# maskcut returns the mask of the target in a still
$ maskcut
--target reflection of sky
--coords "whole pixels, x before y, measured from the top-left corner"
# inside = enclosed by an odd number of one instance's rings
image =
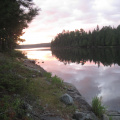
[[[76,86],[76,87],[89,103],[91,103],[92,98],[97,95],[98,96],[102,96],[103,103],[105,103],[105,105],[110,106],[109,108],[113,110],[119,109],[120,111],[120,71],[120,67],[117,65],[110,67],[104,67],[102,64],[98,69],[98,65],[96,63],[96,65],[92,62],[86,62],[86,64],[82,66],[81,64],[72,63],[68,64],[65,65],[64,63],[59,61],[54,57],[52,56],[51,51],[27,51],[27,54],[28,58],[39,59],[36,61],[40,62],[39,65],[49,72],[53,72],[52,73],[54,76],[55,74],[63,79],[64,79],[65,82],[67,82],[71,83]],[[44,63],[41,62],[45,61],[44,62]]]

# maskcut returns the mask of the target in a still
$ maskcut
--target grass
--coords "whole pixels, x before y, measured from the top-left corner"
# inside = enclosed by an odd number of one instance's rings
[[[62,86],[63,84],[63,80],[55,75],[54,77],[53,75],[51,82],[52,80],[52,83],[57,85],[58,86]]]
[[[92,101],[92,106],[93,112],[99,117],[103,117],[101,116],[105,113],[106,109],[104,105],[103,107],[101,100],[103,98],[95,97],[94,97]]]
[[[48,80],[49,79],[51,83],[58,86],[59,87],[63,86],[63,80],[57,76],[56,75],[52,77],[52,73],[48,72],[45,72],[44,74],[45,78],[46,76]]]
[[[75,109],[74,105],[70,106],[66,106],[58,99],[62,96],[61,95],[65,93],[65,88],[64,90],[63,82],[59,77],[55,76],[52,77],[52,74],[47,72],[41,77],[40,78],[40,74],[42,74],[34,70],[31,70],[25,67],[22,62],[24,61],[18,61],[17,58],[26,58],[21,52],[17,51],[14,51],[10,53],[0,53],[0,120],[17,120],[21,119],[26,120],[32,120],[26,114],[26,110],[22,108],[24,101],[26,97],[29,98],[29,101],[33,101],[34,103],[36,100],[37,107],[42,114],[43,109],[44,110],[49,111],[54,111],[55,113],[64,117],[68,115],[71,115],[72,117],[72,113],[76,110]],[[34,78],[31,76],[33,75],[37,76]]]
[[[26,115],[26,113],[25,108],[24,110],[21,106],[23,105],[23,100],[22,102],[21,98],[10,96],[12,95],[5,95],[1,98],[0,103],[0,119],[3,120],[15,120],[24,119],[22,120],[26,119],[24,118],[29,119]]]
[[[44,75],[46,77],[49,79],[52,77],[52,73],[48,72],[45,72]]]
[[[113,120],[111,115],[109,118],[109,120]]]
[[[31,73],[33,72],[24,67],[23,66],[23,65],[15,59],[18,57],[26,58],[25,57],[22,53],[18,51],[13,51],[15,52],[7,53],[0,53],[0,119],[3,120],[9,120],[29,118],[26,116],[25,115],[25,110],[20,107],[23,103],[22,97],[21,98],[13,96],[18,94],[22,96],[22,95],[26,93],[28,89],[27,85],[29,84],[29,80],[32,78],[30,77]]]
[[[31,84],[29,88],[30,88],[29,91],[31,93],[35,95],[33,96],[37,96],[41,101],[40,107],[41,106],[45,107],[47,103],[46,111],[47,109],[47,111],[51,111],[51,110],[56,112],[56,114],[62,115],[66,114],[66,115],[74,112],[75,110],[74,106],[66,106],[61,102],[59,98],[61,97],[64,92],[65,94],[65,90],[64,89],[60,89],[62,88],[57,86],[59,86],[58,83],[50,84],[49,81],[44,80],[47,79],[43,77],[42,79],[40,78],[34,78],[34,79]]]

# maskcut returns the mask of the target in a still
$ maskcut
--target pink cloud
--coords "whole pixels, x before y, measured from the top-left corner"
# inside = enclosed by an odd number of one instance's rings
[[[30,31],[34,33],[35,32],[41,32],[45,34],[46,34],[46,38],[47,36],[50,42],[53,38],[54,35],[55,37],[57,33],[62,32],[63,29],[70,30],[80,29],[81,27],[81,25],[84,30],[92,29],[97,25],[101,25],[101,27],[107,23],[107,25],[111,24],[116,26],[117,25],[120,23],[120,3],[118,0],[114,0],[114,2],[109,2],[108,0],[108,4],[111,4],[112,8],[110,9],[104,8],[104,10],[101,9],[99,10],[95,8],[94,9],[95,4],[95,0],[71,0],[73,1],[67,0],[54,0],[56,1],[50,0],[44,0],[40,1],[38,0],[34,0],[35,4],[43,10],[41,12],[40,10],[40,15],[36,17],[30,25],[30,27],[25,31],[28,32]],[[44,40],[46,39],[45,37]],[[51,35],[51,39],[50,37]],[[39,38],[40,40],[40,37]]]

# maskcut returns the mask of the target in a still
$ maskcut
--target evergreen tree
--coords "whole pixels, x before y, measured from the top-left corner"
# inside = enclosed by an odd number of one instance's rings
[[[106,46],[119,46],[120,44],[120,24],[117,28],[113,28],[110,26],[103,26],[102,30],[101,28],[100,30],[98,25],[96,26],[98,27],[91,32],[90,30],[88,33],[84,31],[84,29],[77,30],[69,32],[66,32],[65,30],[61,33],[57,35],[53,41],[51,43],[52,47],[60,47],[58,46],[63,47],[89,47]]]
[[[39,9],[35,7],[34,6],[34,2],[33,4],[32,0],[1,0],[0,3],[0,17],[1,15],[0,20],[0,50],[11,50],[15,48],[17,42],[20,41],[25,41],[19,37],[21,36],[22,34],[23,36],[23,29],[27,28],[29,23],[31,22],[34,17],[38,14]]]

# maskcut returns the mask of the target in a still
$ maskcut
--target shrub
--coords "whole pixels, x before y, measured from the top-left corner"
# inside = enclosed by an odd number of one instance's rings
[[[22,98],[15,97],[8,95],[4,95],[0,100],[0,120],[15,120],[22,119],[23,120],[25,116],[26,117],[27,117],[26,114],[26,110],[22,107],[24,102],[20,99]]]
[[[52,77],[52,83],[58,85],[58,86],[62,86],[63,84],[63,80],[62,80],[58,77],[55,75],[56,76]]]
[[[13,50],[11,53],[11,51],[7,53],[12,57],[15,57],[18,58],[16,57],[21,58],[27,58],[26,55],[26,53],[18,50]]]
[[[52,74],[49,72],[45,72],[44,75],[45,77],[50,78],[51,78]]]
[[[112,116],[111,117],[110,115],[109,120],[112,120]]]
[[[63,84],[63,80],[62,80],[58,77],[55,75],[56,76],[52,77],[52,83],[57,85],[60,86]]]
[[[2,61],[0,60],[1,61],[0,66],[1,64],[0,71],[0,91],[3,90],[7,90],[9,92],[16,92],[14,93],[19,92],[21,92],[21,88],[23,91],[26,87],[27,82],[25,78],[24,78],[19,74],[17,70],[22,68],[21,67],[19,64],[13,62],[12,64],[10,61],[11,60],[6,60]],[[4,61],[4,65],[3,63]]]
[[[103,106],[101,102],[101,98],[97,97],[94,97],[92,101],[92,108],[94,113],[99,117],[100,117],[104,114],[102,113],[105,113],[106,109],[105,106]]]

